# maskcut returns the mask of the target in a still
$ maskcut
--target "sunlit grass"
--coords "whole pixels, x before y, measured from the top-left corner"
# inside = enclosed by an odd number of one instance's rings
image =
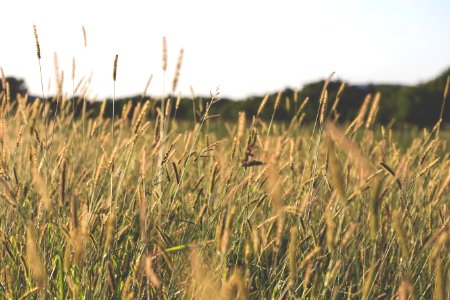
[[[193,96],[194,110],[203,112],[196,123],[176,120],[174,98],[165,97],[166,108],[161,109],[159,100],[126,107],[116,118],[100,113],[86,112],[87,118],[74,118],[71,100],[63,97],[57,113],[47,122],[41,111],[52,103],[37,100],[31,103],[22,97],[3,105],[0,139],[0,297],[9,299],[44,298],[104,299],[111,298],[136,299],[178,298],[195,299],[281,299],[285,298],[330,299],[378,299],[387,298],[414,299],[449,299],[449,187],[450,182],[449,131],[440,128],[405,130],[379,125],[375,120],[379,103],[368,97],[355,119],[344,123],[335,122],[334,99],[329,99],[325,86],[316,125],[304,124],[301,111],[284,123],[241,114],[237,123],[223,122],[208,111],[220,99],[218,91],[201,106]],[[276,104],[293,107],[291,98]],[[272,117],[277,107],[265,107],[262,103],[260,110],[273,110]]]

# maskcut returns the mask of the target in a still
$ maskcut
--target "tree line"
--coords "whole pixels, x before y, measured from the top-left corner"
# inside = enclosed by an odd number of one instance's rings
[[[331,81],[328,86],[328,101],[331,108],[340,89],[341,89],[339,104],[336,108],[339,114],[339,120],[346,121],[353,119],[356,115],[362,103],[367,96],[375,97],[378,92],[381,96],[377,120],[382,123],[387,123],[391,122],[412,124],[419,126],[429,126],[435,124],[439,118],[443,100],[445,86],[450,74],[450,67],[434,79],[412,86],[389,84],[367,84],[363,85],[344,83],[340,80]],[[299,91],[288,88],[282,91],[268,95],[266,107],[259,115],[263,118],[271,118],[276,99],[280,98],[274,117],[275,121],[288,121],[296,114],[297,110],[308,96],[309,100],[303,111],[305,112],[304,121],[309,122],[314,121],[319,105],[319,100],[325,80],[321,80],[306,85]],[[264,98],[264,95],[238,100],[223,98],[212,107],[210,113],[220,115],[222,120],[235,120],[240,112],[245,112],[248,117],[254,116]],[[177,101],[176,97],[170,96],[170,112],[172,116],[176,112],[176,119],[194,120],[199,121],[210,97],[182,98]],[[102,108],[103,101],[90,102],[76,97],[67,101],[75,101],[75,117],[80,116],[84,102],[89,116],[95,116],[102,111],[106,115],[112,115],[112,100],[108,98]],[[116,100],[115,105],[115,114],[120,115],[127,105],[131,102],[131,108],[146,100],[152,100],[153,108],[157,106],[159,101],[150,97],[135,96]],[[25,82],[21,79],[9,77],[5,79],[9,85],[9,95],[14,100],[17,94],[24,95],[28,93]],[[443,122],[450,123],[450,103],[444,107]],[[56,109],[56,100],[51,98],[49,102],[53,105],[52,109]],[[29,96],[28,101],[33,101],[39,96]],[[5,90],[1,84],[0,93],[5,96]],[[150,109],[150,114],[156,116],[156,109]]]

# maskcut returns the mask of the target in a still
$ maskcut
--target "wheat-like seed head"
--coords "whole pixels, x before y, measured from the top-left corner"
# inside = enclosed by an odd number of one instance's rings
[[[143,119],[144,119],[150,106],[150,101],[146,101],[135,123],[133,130],[134,133],[137,133],[139,129]]]
[[[165,116],[166,122],[167,122],[169,115],[170,117],[171,105],[171,98],[168,98],[165,106]]]
[[[366,300],[369,299],[369,296],[372,289],[372,285],[375,278],[375,274],[377,269],[377,262],[374,262],[369,268],[366,273],[364,277],[363,292],[362,299]]]
[[[57,91],[56,96],[57,98],[59,97],[57,96],[62,97],[63,93],[64,76],[64,71],[62,70],[60,74],[59,79],[57,86]]]
[[[302,268],[302,269],[310,262],[312,258],[322,250],[322,248],[318,246],[310,251],[301,262],[300,264],[300,268]]]
[[[6,82],[5,88],[6,94],[6,102],[5,104],[9,103],[11,99],[11,93],[10,86],[9,82]]]
[[[442,300],[446,299],[446,286],[448,287],[448,282],[447,280],[447,284],[445,284],[445,270],[443,267],[443,263],[441,259],[442,258],[437,257],[435,260],[435,284],[434,295],[434,299],[438,300]]]
[[[342,147],[348,153],[349,157],[360,166],[362,173],[366,175],[374,173],[375,169],[374,165],[366,155],[359,149],[358,145],[356,145],[354,141],[350,139],[334,124],[330,122],[325,122],[325,129],[330,135],[335,144],[338,148]]]
[[[133,291],[131,287],[132,282],[133,278],[133,275],[130,274],[127,278],[121,292],[121,299],[127,300],[131,300],[135,299],[135,296]]]
[[[341,166],[336,156],[335,150],[336,152],[336,150],[332,141],[330,137],[327,141],[329,160],[330,171],[331,179],[333,186],[337,191],[341,201],[345,204],[346,197],[344,179],[344,175],[342,171]]]
[[[370,108],[368,116],[366,123],[366,128],[368,128],[372,126],[375,120],[377,112],[378,112],[380,99],[381,97],[381,93],[379,92],[378,91],[375,95],[374,99]]]
[[[117,71],[118,56],[117,53],[114,60],[113,73],[113,80],[116,81]]]
[[[320,123],[322,126],[325,120],[325,117],[327,105],[328,99],[328,92],[326,89],[323,94],[323,99],[321,104],[320,117]]]
[[[33,28],[35,41],[36,47],[37,58],[40,60],[41,58],[41,52],[38,36],[37,28],[35,24],[33,24]]]
[[[325,209],[324,218],[325,216],[326,226],[326,237],[327,247],[329,252],[332,253],[335,251],[335,231],[336,225],[333,219],[332,213],[331,209],[334,196],[332,195],[326,208]]]
[[[211,171],[210,177],[210,181],[208,189],[208,194],[210,195],[213,193],[216,180],[219,168],[218,164],[219,163],[215,162]]]
[[[261,103],[258,109],[256,116],[258,117],[262,112],[269,98],[269,95],[266,95],[261,102]]]
[[[292,171],[294,171],[295,157],[295,140],[293,139],[290,140],[289,158],[289,166]]]
[[[75,57],[73,57],[72,62],[72,75],[71,79],[74,80],[75,80],[76,66],[76,62]]]
[[[372,99],[372,95],[371,94],[367,94],[362,104],[358,113],[357,118],[356,116],[357,124],[355,125],[359,126],[362,123],[364,119],[368,108],[371,100]]]
[[[60,78],[60,70],[59,65],[58,56],[56,52],[54,52],[53,60],[54,64],[54,68],[55,78],[57,86],[59,86]]]
[[[84,45],[85,49],[87,46],[87,37],[86,30],[84,26],[82,26],[82,30]]]
[[[172,92],[175,92],[176,90],[179,79],[182,62],[183,61],[184,49],[180,49],[180,50],[176,67],[175,74],[173,80],[172,88]]]
[[[298,88],[295,88],[294,91],[293,99],[294,103],[297,103],[299,94],[299,92]]]
[[[303,286],[304,290],[307,290],[308,288],[308,286],[311,280],[311,277],[313,273],[313,264],[311,263],[309,264],[307,264],[307,268],[306,268],[304,277]]]
[[[238,125],[237,135],[237,139],[239,140],[244,136],[245,132],[246,115],[245,111],[241,111],[243,112],[239,112]]]
[[[47,280],[46,271],[37,247],[36,242],[33,231],[35,226],[30,223],[27,227],[26,234],[26,254],[28,266],[31,271],[33,277],[42,297],[45,295],[45,291],[47,284],[46,285]]]
[[[289,97],[285,97],[285,106],[287,111],[290,111],[291,108],[290,99]]]
[[[274,105],[274,111],[276,111],[279,105],[281,99],[282,93],[283,92],[279,91],[276,98]]]
[[[355,223],[352,223],[346,231],[343,236],[341,240],[341,246],[345,249],[348,245],[353,237],[355,232],[358,227],[359,226]]]
[[[6,83],[7,83],[5,75],[2,67],[0,67],[1,78],[2,84],[2,89],[4,89],[5,91],[6,87]]]
[[[114,273],[113,267],[110,261],[108,261],[106,265],[106,279],[110,289],[111,294],[113,294],[115,293],[117,288],[117,284]]]
[[[178,110],[181,102],[181,93],[178,93],[178,95],[176,101],[175,109]]]
[[[407,277],[405,277],[402,281],[399,287],[398,292],[398,300],[406,300],[410,299],[413,300],[417,299],[415,297],[414,288],[409,278]]]
[[[297,265],[298,261],[296,255],[296,250],[298,246],[297,241],[297,229],[296,227],[292,227],[290,233],[289,247],[288,252],[290,277],[289,278],[289,282],[291,286],[294,286],[296,282],[297,278],[297,271],[298,273]]]
[[[162,70],[165,72],[167,68],[167,45],[166,38],[164,35],[162,42],[163,51],[162,52]]]
[[[323,104],[322,103],[324,100],[325,92],[327,92],[328,86],[331,81],[332,77],[334,76],[335,72],[332,72],[328,77],[323,86],[321,94],[319,100],[319,104]]]
[[[276,222],[277,229],[277,233],[275,241],[275,250],[274,248],[275,253],[279,252],[281,246],[283,234],[285,233],[284,227],[285,221],[285,214],[282,208],[280,208]]]
[[[402,218],[401,214],[398,210],[394,210],[392,214],[392,220],[394,229],[397,235],[398,242],[401,249],[403,259],[407,261],[409,261],[408,260],[410,256],[410,249],[408,246],[405,232],[403,226],[403,221],[400,219]]]
[[[379,224],[378,220],[380,213],[380,200],[381,202],[380,196],[382,192],[382,183],[383,183],[382,179],[377,176],[374,181],[371,188],[372,188],[372,193],[370,201],[369,216],[369,224],[370,232],[372,240],[376,240],[379,228]]]
[[[159,289],[160,289],[161,285],[161,283],[158,277],[154,271],[153,268],[153,262],[154,258],[153,258],[149,255],[147,255],[144,259],[144,270],[147,277],[154,288]]]
[[[33,182],[37,190],[40,197],[40,200],[46,210],[49,211],[52,209],[52,200],[48,192],[48,189],[46,185],[45,181],[39,173],[37,168],[32,168]]]

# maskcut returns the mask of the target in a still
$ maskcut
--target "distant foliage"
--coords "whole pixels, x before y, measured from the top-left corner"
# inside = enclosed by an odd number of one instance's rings
[[[6,77],[6,81],[9,85],[9,92],[11,96],[12,99],[15,99],[17,94],[19,94],[24,95],[28,93],[28,89],[24,80],[13,77]],[[0,93],[5,93],[7,88],[3,86],[3,81],[1,85],[0,83]]]
[[[434,79],[414,86],[407,86],[392,84],[370,84],[364,85],[346,84],[342,92],[340,101],[336,108],[340,121],[348,121],[354,118],[367,95],[374,97],[378,91],[381,95],[380,106],[378,113],[378,121],[385,125],[393,121],[400,123],[406,123],[421,126],[431,126],[438,120],[443,98],[443,93],[447,78],[450,74],[449,68]],[[323,80],[305,85],[299,92],[289,88],[282,91],[281,96],[281,103],[274,116],[275,121],[288,121],[295,115],[297,110],[307,96],[310,100],[305,109],[305,122],[311,122],[315,121],[315,113],[319,106],[319,100],[323,85],[325,81]],[[222,119],[235,120],[240,111],[245,111],[247,116],[254,116],[265,95],[249,97],[240,101],[224,98],[212,109],[212,113],[220,115]],[[191,120],[193,119],[192,98],[181,98],[177,112],[177,118]],[[120,113],[124,106],[131,102],[133,107],[149,97],[135,96],[122,99],[116,99],[116,113]],[[18,93],[25,94],[27,90],[24,80],[9,77],[11,96]],[[343,83],[341,80],[335,80],[330,82],[328,89],[328,101],[332,107],[339,89]],[[87,102],[87,108],[97,112],[100,111],[101,102]],[[443,117],[443,123],[450,123],[450,105],[446,105]],[[273,108],[278,92],[269,95],[267,105]],[[194,101],[202,108],[203,103],[208,97],[197,97]],[[108,101],[104,111],[108,114],[112,112],[112,101]],[[271,118],[271,113],[267,110],[262,112],[262,117]],[[82,106],[78,104],[77,116],[81,115]],[[203,112],[199,109],[196,113],[197,117]],[[174,112],[176,103],[169,108]],[[177,97],[172,95],[172,102],[176,101]],[[29,97],[33,99],[37,97]]]

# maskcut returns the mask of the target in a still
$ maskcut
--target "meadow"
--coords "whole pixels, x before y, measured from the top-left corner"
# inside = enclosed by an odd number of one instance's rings
[[[221,98],[218,90],[204,101],[192,97],[192,109],[201,113],[193,122],[177,121],[178,100],[170,96],[125,106],[115,118],[106,114],[104,107],[96,114],[87,110],[75,118],[71,91],[61,91],[51,101],[43,97],[34,101],[2,93],[0,140],[0,299],[369,299],[450,299],[449,157],[448,134],[439,120],[434,127],[417,130],[405,137],[392,127],[377,123],[380,95],[367,95],[353,120],[339,120],[340,93],[330,100],[326,89],[331,77],[325,82],[320,99],[276,99],[273,106],[267,106],[267,98],[261,102],[256,115],[239,114],[236,122],[224,122],[210,111]],[[298,107],[293,118],[283,123],[261,118],[262,111],[270,111],[273,117],[280,106]],[[303,110],[313,101],[320,103],[314,123],[305,125]],[[116,82],[117,56],[110,81]]]

